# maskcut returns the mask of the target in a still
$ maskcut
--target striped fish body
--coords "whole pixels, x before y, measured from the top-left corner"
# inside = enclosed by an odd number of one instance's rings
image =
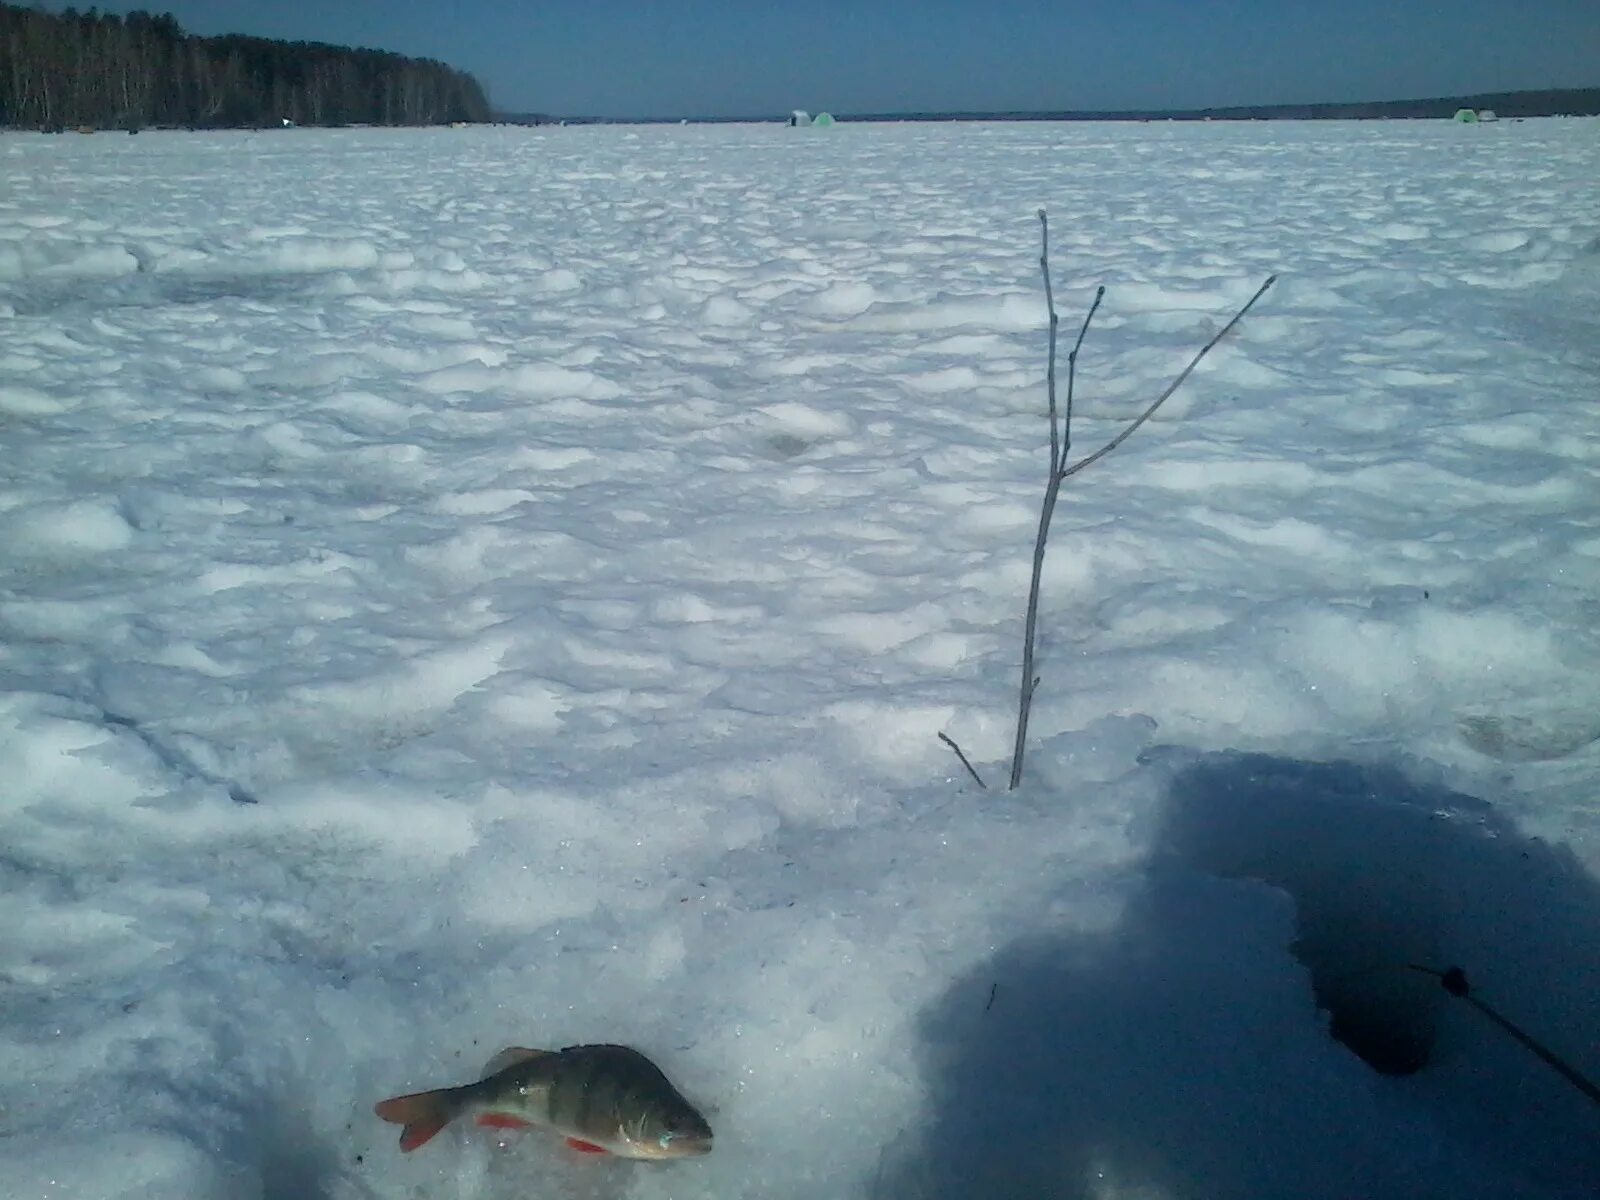
[[[403,1151],[417,1148],[456,1118],[469,1114],[480,1125],[503,1128],[537,1126],[559,1133],[580,1149],[601,1150],[632,1159],[681,1158],[709,1153],[713,1135],[705,1119],[648,1058],[631,1048],[613,1045],[584,1045],[553,1052],[511,1047],[491,1060],[486,1075],[475,1083],[389,1099],[375,1106],[380,1118],[404,1125],[400,1143]]]

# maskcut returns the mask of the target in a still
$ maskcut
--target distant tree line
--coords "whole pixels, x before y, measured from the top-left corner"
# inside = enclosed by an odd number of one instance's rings
[[[58,14],[0,2],[0,126],[40,128],[245,127],[282,124],[336,125],[353,124],[416,125],[489,120],[489,105],[481,86],[471,75],[432,60],[414,59],[382,51],[240,36],[204,37],[185,34],[172,15],[137,11],[124,15],[67,9]]]
[[[1461,108],[1490,109],[1503,118],[1600,115],[1600,88],[1527,90],[1393,101],[1327,103],[1170,110],[1081,110],[1055,111],[888,113],[841,114],[848,121],[971,120],[980,121],[1142,121],[1380,119],[1449,119]],[[730,120],[764,119],[743,117]]]

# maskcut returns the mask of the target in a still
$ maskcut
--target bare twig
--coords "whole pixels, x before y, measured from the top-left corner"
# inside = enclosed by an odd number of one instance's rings
[[[1050,469],[1052,476],[1059,471],[1065,451],[1059,437],[1056,386],[1056,366],[1058,327],[1059,320],[1054,304],[1048,257],[1048,223],[1046,211],[1040,208],[1037,214],[1041,224],[1041,241],[1040,268],[1043,276],[1049,322],[1049,345],[1046,375],[1050,441]],[[1069,358],[1069,403],[1068,424],[1070,427],[1071,362]]]
[[[1037,529],[1025,623],[1017,724],[1008,788],[1017,789],[1021,780],[1032,699],[1040,681],[1033,669],[1040,587],[1048,533],[1062,483],[1068,478],[1114,450],[1140,426],[1187,380],[1201,360],[1230,332],[1277,279],[1271,275],[1231,320],[1203,346],[1175,380],[1127,427],[1103,447],[1070,466],[1065,461],[1071,446],[1071,426],[1077,356],[1106,289],[1099,287],[1068,358],[1068,380],[1065,412],[1059,427],[1056,392],[1056,362],[1059,318],[1055,310],[1048,258],[1048,224],[1045,210],[1039,210],[1042,244],[1040,263],[1043,275],[1049,322],[1049,351],[1047,371],[1047,388],[1050,425],[1050,469]]]
[[[1039,261],[1044,283],[1049,321],[1049,347],[1046,381],[1051,444],[1050,474],[1059,472],[1071,445],[1071,425],[1074,391],[1076,360],[1091,322],[1104,296],[1105,288],[1100,286],[1080,328],[1073,350],[1068,355],[1068,382],[1064,418],[1058,420],[1056,368],[1059,318],[1054,305],[1048,253],[1048,223],[1046,211],[1041,209],[1037,214],[1041,224],[1042,247]]]
[[[1038,603],[1046,542],[1058,494],[1065,475],[1062,465],[1071,445],[1071,428],[1077,355],[1105,292],[1104,286],[1099,287],[1081,326],[1075,345],[1068,357],[1068,387],[1060,440],[1057,441],[1054,368],[1058,322],[1049,281],[1047,255],[1041,254],[1041,263],[1045,271],[1047,302],[1050,306],[1050,365],[1047,375],[1051,413],[1051,468],[1037,531],[1025,627],[1021,694],[1009,789],[1015,789],[1020,783],[1022,762],[1033,693],[1040,679],[1032,673]]]
[[[1152,415],[1182,385],[1204,357],[1222,340],[1276,281],[1276,274],[1268,277],[1256,292],[1225,326],[1206,343],[1177,377],[1135,420],[1105,446],[1061,471],[1063,478],[1075,474],[1115,449]]]
[[[1064,423],[1064,436],[1061,456],[1055,460],[1054,469],[1058,471],[1071,447],[1071,423],[1073,410],[1075,383],[1075,371],[1078,355],[1090,325],[1101,303],[1105,293],[1105,286],[1097,287],[1094,299],[1084,318],[1074,346],[1068,357],[1068,381]]]
[[[987,790],[986,785],[976,770],[967,758],[959,745],[943,732],[939,732],[938,737],[952,749],[968,772],[981,788]]]
[[[1032,697],[1039,681],[1033,669],[1039,595],[1046,544],[1054,509],[1063,478],[1063,463],[1071,442],[1070,426],[1077,354],[1104,293],[1104,287],[1099,288],[1086,316],[1068,361],[1069,372],[1066,414],[1061,436],[1058,440],[1055,386],[1055,369],[1059,319],[1054,306],[1048,263],[1048,226],[1045,212],[1040,210],[1041,234],[1044,245],[1040,260],[1044,278],[1049,321],[1049,353],[1047,379],[1051,432],[1051,464],[1036,536],[1025,625],[1018,713],[1009,789],[1015,789],[1020,782]]]
[[[1032,696],[1033,658],[1039,589],[1045,545],[1056,496],[1060,487],[1060,467],[1064,453],[1058,437],[1055,374],[1059,319],[1054,306],[1048,261],[1048,225],[1046,213],[1041,209],[1038,213],[1041,224],[1042,249],[1040,263],[1044,279],[1049,323],[1049,342],[1047,382],[1051,445],[1050,469],[1036,537],[1029,597],[1025,620],[1024,644],[1018,715],[1009,788],[1015,790],[1020,779],[1021,763]]]

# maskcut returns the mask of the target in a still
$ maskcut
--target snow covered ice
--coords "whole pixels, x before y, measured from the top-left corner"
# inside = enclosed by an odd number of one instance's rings
[[[1600,1189],[1600,1118],[1579,1092],[1403,963],[1464,966],[1482,997],[1591,1074],[1600,1074],[1600,641],[1594,625],[1600,574],[1600,122],[1550,119],[1472,128],[1444,122],[855,126],[801,139],[781,126],[325,131],[0,138],[0,904],[0,1170],[8,1196],[95,1200],[889,1198],[1576,1197]],[[548,1137],[455,1129],[405,1157],[370,1106],[383,1096],[472,1077],[496,1049],[591,1041],[639,1046],[710,1116],[718,1146],[708,1159],[665,1165],[582,1160]],[[1098,283],[1108,290],[1080,363],[1075,449],[1093,450],[1145,405],[1272,271],[1281,281],[1149,426],[1063,491],[1046,564],[1027,784],[1005,793],[1026,586],[1047,457],[1037,207],[1050,210],[1056,299],[1069,335]],[[1327,1006],[1427,1063],[1412,1075],[1382,1075],[1330,1036]],[[935,735],[957,738],[992,785],[980,792]]]

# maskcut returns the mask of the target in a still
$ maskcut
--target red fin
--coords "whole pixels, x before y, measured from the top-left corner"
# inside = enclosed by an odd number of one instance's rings
[[[408,1152],[421,1146],[438,1134],[449,1122],[454,1114],[453,1107],[446,1098],[451,1089],[432,1091],[390,1098],[376,1104],[374,1110],[377,1116],[388,1122],[404,1125],[399,1144],[402,1151]]]
[[[483,1127],[509,1129],[523,1129],[532,1127],[532,1123],[522,1118],[509,1114],[497,1112],[484,1112],[476,1117],[476,1124]]]
[[[574,1138],[568,1137],[565,1143],[573,1149],[580,1152],[590,1154],[603,1154],[608,1152],[603,1147]]]

